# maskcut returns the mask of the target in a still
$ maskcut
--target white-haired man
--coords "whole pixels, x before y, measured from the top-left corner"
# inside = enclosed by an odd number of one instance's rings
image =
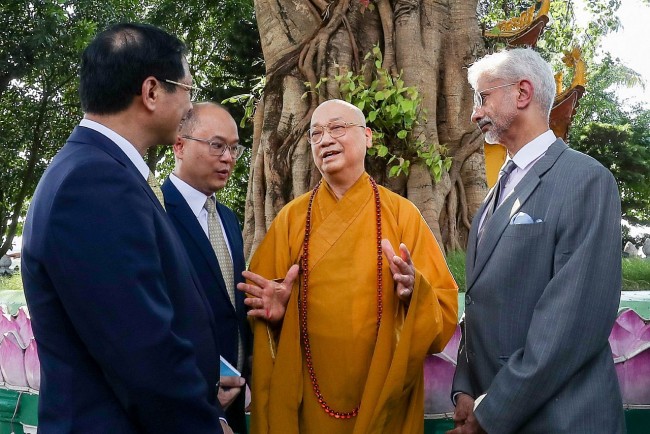
[[[490,143],[499,143],[507,147],[508,157],[498,181],[475,216],[468,241],[464,329],[452,391],[456,405],[453,434],[484,433],[623,433],[624,425],[621,397],[608,339],[617,311],[621,288],[620,232],[620,201],[615,181],[610,172],[592,158],[571,149],[549,129],[549,114],[555,94],[555,83],[551,66],[531,49],[515,49],[486,56],[469,68],[469,82],[476,91],[472,117]]]

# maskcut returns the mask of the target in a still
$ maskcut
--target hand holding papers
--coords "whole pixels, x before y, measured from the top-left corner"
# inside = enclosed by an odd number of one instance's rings
[[[241,377],[241,373],[226,360],[221,355],[220,360],[220,381],[218,387],[218,399],[221,405],[224,409],[228,408],[239,394],[245,384],[245,380]]]

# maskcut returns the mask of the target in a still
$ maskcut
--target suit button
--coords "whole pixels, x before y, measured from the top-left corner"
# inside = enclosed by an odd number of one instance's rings
[[[470,295],[466,295],[465,298],[465,304],[468,305],[472,304],[472,299]]]

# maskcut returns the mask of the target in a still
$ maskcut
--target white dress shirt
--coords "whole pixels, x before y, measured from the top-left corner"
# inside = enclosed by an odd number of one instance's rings
[[[501,169],[502,170],[511,158],[514,161],[515,167],[508,177],[498,202],[497,207],[511,194],[516,186],[530,170],[537,161],[545,154],[548,149],[557,139],[554,133],[549,129],[522,147],[513,158],[507,157]],[[480,219],[479,229],[482,227],[487,211],[487,207]]]
[[[117,133],[109,128],[97,122],[85,118],[81,120],[79,125],[93,130],[105,136],[111,140],[120,148],[133,164],[134,164],[145,180],[147,180],[150,170],[143,158],[133,144]]]
[[[209,240],[208,223],[208,213],[204,206],[208,197],[208,196],[197,190],[172,173],[169,178],[172,183],[178,190],[185,200],[197,219],[206,236]],[[217,216],[220,220],[222,231],[232,261],[232,253],[229,240],[225,231],[225,226],[218,212],[217,211]]]

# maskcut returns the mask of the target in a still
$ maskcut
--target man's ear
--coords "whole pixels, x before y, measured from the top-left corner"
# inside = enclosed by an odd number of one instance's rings
[[[519,94],[517,98],[517,108],[523,109],[529,106],[532,102],[535,90],[532,84],[529,80],[524,79],[519,82],[518,87]]]
[[[176,140],[173,145],[173,150],[176,158],[178,159],[182,159],[184,151],[184,147],[185,141],[180,135],[177,135]]]
[[[364,132],[366,140],[366,148],[368,149],[372,147],[372,131],[369,127],[365,127],[365,131]]]
[[[143,82],[141,86],[141,93],[140,97],[144,106],[151,111],[155,110],[160,94],[162,90],[162,86],[160,82],[153,76],[148,76]]]

